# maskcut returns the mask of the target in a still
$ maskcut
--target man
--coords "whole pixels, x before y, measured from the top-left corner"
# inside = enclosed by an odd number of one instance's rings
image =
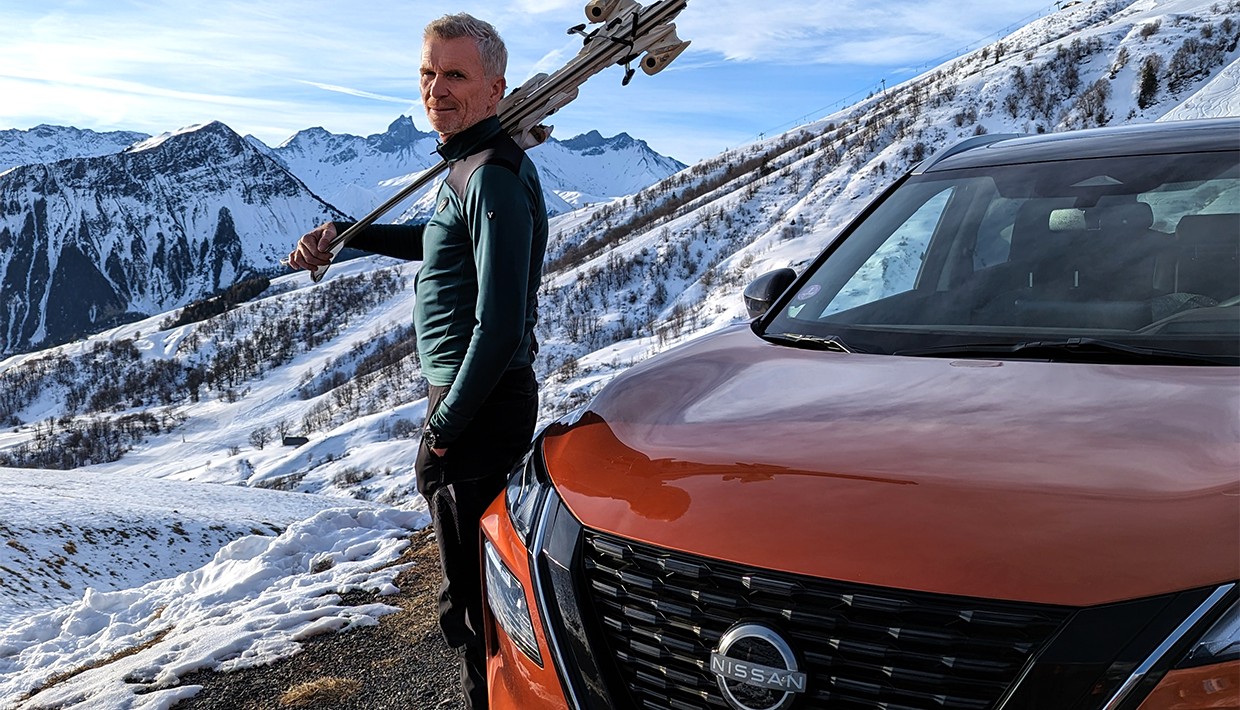
[[[487,707],[478,521],[485,508],[504,488],[506,476],[529,446],[536,418],[537,392],[533,369],[536,296],[547,239],[546,211],[536,170],[524,152],[501,128],[495,109],[505,90],[506,50],[494,27],[467,14],[442,17],[425,27],[421,61],[421,95],[431,125],[441,138],[438,150],[451,165],[437,195],[434,215],[425,226],[374,225],[354,238],[348,246],[423,263],[416,278],[415,324],[419,357],[429,386],[427,421],[416,465],[418,487],[432,511],[444,579],[439,598],[440,627],[446,640],[460,654],[462,682],[468,708]],[[346,226],[328,223],[303,236],[288,261],[295,268],[312,268],[330,263],[329,243]]]

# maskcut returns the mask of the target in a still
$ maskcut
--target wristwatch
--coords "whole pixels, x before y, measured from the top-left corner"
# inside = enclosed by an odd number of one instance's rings
[[[427,425],[424,429],[422,436],[423,440],[431,450],[446,448],[447,443],[442,441],[442,436],[435,431],[433,427]]]

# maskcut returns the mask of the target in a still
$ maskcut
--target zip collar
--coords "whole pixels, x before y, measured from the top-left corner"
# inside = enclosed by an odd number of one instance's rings
[[[436,150],[447,162],[454,162],[462,159],[472,154],[479,145],[492,138],[503,129],[497,116],[493,115],[480,121],[449,138],[447,142],[439,144]]]

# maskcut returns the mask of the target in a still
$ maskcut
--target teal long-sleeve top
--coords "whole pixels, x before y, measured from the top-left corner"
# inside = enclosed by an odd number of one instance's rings
[[[414,320],[418,352],[424,376],[431,384],[451,387],[442,404],[427,420],[444,442],[452,442],[468,424],[505,371],[530,366],[537,348],[533,330],[536,319],[537,294],[547,239],[546,209],[536,169],[530,159],[501,128],[498,118],[490,117],[453,136],[437,150],[449,162],[449,173],[437,192],[435,212],[426,225],[373,225],[349,241],[349,247],[423,263],[417,274]]]

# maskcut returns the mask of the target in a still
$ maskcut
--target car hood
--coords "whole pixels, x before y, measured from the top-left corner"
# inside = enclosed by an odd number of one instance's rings
[[[810,351],[767,344],[743,326],[713,334],[630,369],[613,381],[573,423],[551,427],[542,446],[549,473],[567,506],[586,526],[681,551],[798,574],[938,593],[1082,606],[1233,581],[1240,575],[1240,380],[1234,368],[1108,365],[918,358]]]

